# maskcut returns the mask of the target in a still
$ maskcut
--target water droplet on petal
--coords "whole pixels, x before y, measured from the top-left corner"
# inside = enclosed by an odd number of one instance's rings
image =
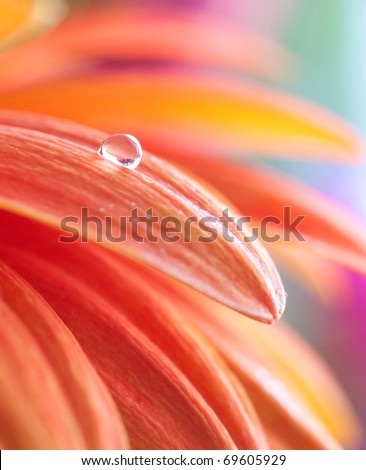
[[[114,134],[104,140],[99,149],[97,154],[110,161],[131,170],[135,169],[141,161],[142,155],[142,149],[138,140],[130,134]]]

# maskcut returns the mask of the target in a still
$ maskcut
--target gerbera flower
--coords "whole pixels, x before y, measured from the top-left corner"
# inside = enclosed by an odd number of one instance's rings
[[[211,67],[241,69],[268,76],[275,74],[277,59],[286,63],[289,55],[269,41],[203,17],[175,11],[94,8],[67,17],[54,31],[6,51],[0,59],[5,72],[0,81],[0,98],[4,109],[0,114],[1,234],[0,261],[2,329],[0,347],[1,368],[0,448],[148,448],[181,449],[336,448],[355,444],[359,431],[357,420],[347,398],[321,359],[289,328],[281,324],[271,327],[261,325],[279,319],[285,307],[285,293],[275,265],[260,241],[247,241],[242,237],[252,229],[246,224],[243,232],[230,224],[231,242],[222,235],[222,210],[227,207],[235,217],[251,215],[253,226],[269,214],[279,220],[269,235],[289,234],[282,220],[282,207],[291,206],[293,216],[307,215],[301,228],[306,244],[291,238],[285,243],[268,243],[268,250],[301,274],[324,258],[363,271],[365,248],[358,222],[320,195],[280,174],[259,170],[241,161],[244,153],[296,154],[347,159],[358,155],[360,140],[344,122],[316,106],[258,85],[209,71]],[[151,208],[160,221],[167,216],[183,223],[190,218],[209,218],[220,233],[213,243],[202,243],[202,226],[193,223],[190,239],[169,243],[156,231],[157,241],[150,241],[145,230],[139,243],[128,228],[124,242],[116,243],[99,236],[97,220],[110,221],[111,230],[118,231],[121,216],[128,217],[134,208],[144,213]],[[145,150],[141,164],[132,171],[104,160],[97,152],[108,133],[122,131],[137,135]],[[62,219],[79,216],[84,207],[94,223],[87,240],[82,237],[72,243],[60,243]],[[211,47],[213,34],[224,42],[219,49]],[[78,217],[74,229],[85,236],[85,227]],[[270,51],[274,58],[269,63],[262,59]],[[132,61],[139,61],[140,67],[125,67]],[[30,66],[29,74],[19,72]],[[239,55],[244,43],[246,54]],[[152,69],[151,61],[161,63]]]

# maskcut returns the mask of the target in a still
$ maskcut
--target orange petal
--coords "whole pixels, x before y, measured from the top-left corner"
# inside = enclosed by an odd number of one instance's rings
[[[147,307],[149,299],[153,302],[149,308],[159,308],[160,297],[152,298],[146,285],[136,286],[136,295],[129,296],[122,290],[117,302],[113,303],[113,291],[126,281],[128,294],[136,281],[132,270],[131,281],[128,285],[129,272],[125,269],[124,277],[114,277],[115,272],[111,271],[112,285],[107,271],[103,268],[103,253],[99,246],[93,247],[102,254],[99,258],[93,257],[93,252],[88,245],[60,245],[52,229],[45,230],[40,224],[9,214],[4,214],[7,228],[2,239],[2,256],[14,265],[49,302],[73,333],[110,390],[123,416],[133,448],[175,448],[232,449],[236,447],[228,432],[215,413],[190,382],[159,347],[146,336],[144,329],[151,330],[153,323],[140,329],[131,322],[125,312],[135,303],[135,313]],[[21,227],[31,229],[28,241],[14,234],[14,230]],[[211,386],[216,384],[209,369],[206,365],[203,376],[210,377]],[[166,329],[171,347],[174,348],[174,336]],[[223,388],[222,383],[215,381],[219,389]],[[194,350],[198,349],[191,340]],[[144,302],[145,292],[148,298]]]
[[[301,215],[307,216],[298,227],[306,241],[301,243],[293,236],[285,243],[267,243],[267,248],[285,268],[291,270],[295,267],[299,280],[305,282],[315,294],[324,296],[331,286],[331,279],[335,281],[342,278],[341,273],[336,271],[328,261],[336,262],[347,267],[365,273],[366,240],[363,235],[366,231],[362,224],[324,195],[301,182],[279,171],[264,167],[240,166],[228,161],[203,158],[196,155],[191,158],[179,154],[170,156],[171,160],[187,168],[217,189],[244,215],[252,217],[254,226],[259,224],[264,217],[275,216],[282,222],[284,207],[290,207],[292,220]],[[89,144],[93,144],[85,128],[69,126],[65,123],[61,126],[51,118],[8,111],[0,111],[0,122],[10,125],[18,125],[35,128],[45,132],[55,133],[73,140],[77,139]],[[283,224],[267,226],[269,236],[280,234],[282,238],[284,233]],[[321,269],[326,275],[317,278],[315,284],[312,274],[312,269]],[[319,259],[319,255],[326,260]]]
[[[232,379],[232,375],[221,359],[190,323],[186,318],[183,322],[175,306],[176,301],[165,298],[160,289],[160,280],[155,271],[147,271],[147,277],[142,276],[139,267],[126,259],[122,260],[94,245],[63,245],[58,243],[52,230],[23,218],[3,213],[3,219],[7,228],[2,234],[3,256],[10,262],[27,275],[28,279],[40,285],[40,289],[45,289],[44,271],[48,273],[46,277],[50,278],[49,269],[44,264],[47,259],[60,270],[73,277],[74,281],[68,286],[67,296],[72,305],[75,293],[72,287],[78,279],[107,302],[109,306],[132,323],[167,356],[196,389],[222,422],[236,445],[241,448],[264,448],[266,444],[259,424],[252,407],[242,388]],[[130,426],[132,435],[148,433],[139,424],[140,417],[136,416],[136,423],[127,418],[126,424]],[[126,398],[118,394],[117,401],[120,405],[123,415],[131,413],[126,408]],[[51,293],[49,286],[44,294],[52,304],[59,296],[58,291]],[[118,393],[118,376],[110,386]],[[16,234],[25,232],[32,234],[25,240]],[[21,262],[27,258],[27,253],[32,255],[32,262]],[[64,274],[58,274],[58,279],[64,277]],[[67,288],[62,284],[62,293]],[[56,284],[60,281],[53,280],[52,285]],[[169,395],[170,399],[174,402],[174,396]]]
[[[22,214],[58,228],[63,217],[72,215],[80,218],[81,207],[87,207],[89,215],[104,218],[104,210],[112,220],[112,230],[118,234],[120,229],[119,216],[129,216],[135,205],[143,215],[149,207],[160,220],[166,216],[174,216],[183,223],[189,217],[221,217],[223,206],[197,183],[166,162],[146,153],[138,169],[130,171],[117,167],[98,156],[96,152],[101,142],[100,134],[82,129],[79,144],[69,140],[31,130],[2,125],[0,132],[3,157],[0,163],[0,174],[4,181],[0,195],[1,207]],[[105,240],[105,246],[146,263],[224,303],[260,321],[271,322],[281,314],[285,303],[283,288],[276,270],[267,254],[258,243],[243,243],[241,233],[233,231],[234,242],[227,242],[220,234],[215,243],[203,243],[198,241],[198,236],[208,234],[192,224],[192,241],[187,243],[181,239],[175,243],[165,243],[157,232],[158,242],[149,242],[143,227],[144,244],[133,240],[128,225],[127,240],[121,243],[115,243]],[[96,240],[94,223],[89,229],[89,239]],[[66,126],[64,133],[57,130],[57,135],[65,135],[72,126]],[[221,233],[222,223],[216,221],[217,228]],[[82,229],[78,222],[80,234]],[[87,144],[86,140],[95,144]]]
[[[108,393],[74,338],[49,305],[26,283],[13,271],[1,262],[0,267],[1,307],[0,353],[1,359],[0,375],[1,379],[0,422],[0,440],[4,448],[41,449],[49,448],[66,449],[111,449],[126,448],[127,440],[115,406]]]
[[[98,246],[58,245],[51,229],[15,215],[2,213],[5,229],[1,233],[0,254],[37,287],[58,312],[77,337],[110,387],[121,410],[134,446],[142,446],[139,432],[150,437],[151,442],[157,443],[154,430],[140,420],[138,412],[126,398],[132,391],[119,383],[122,375],[111,368],[116,360],[124,364],[125,359],[118,357],[111,358],[100,343],[113,340],[99,333],[108,327],[98,323],[98,339],[94,338],[88,325],[95,313],[89,312],[85,317],[79,313],[84,307],[78,304],[75,312],[68,313],[67,305],[82,301],[84,288],[96,293],[108,303],[110,311],[117,311],[136,326],[145,337],[145,343],[152,340],[186,377],[216,413],[238,446],[243,448],[243,436],[239,432],[231,411],[238,414],[238,419],[250,426],[243,428],[243,434],[254,437],[249,420],[255,420],[244,396],[246,419],[235,395],[218,375],[218,371],[227,372],[204,345],[200,346],[188,321],[193,321],[220,350],[248,393],[273,448],[337,448],[331,433],[347,444],[357,435],[357,424],[350,406],[329,372],[306,346],[290,332],[282,334],[279,328],[252,329],[252,322],[237,321],[241,317],[201,296],[197,298],[192,291],[178,286],[162,276],[156,278],[157,273],[140,266],[138,274],[132,263],[117,259],[112,253],[97,252]],[[100,312],[101,304],[92,296],[84,305],[92,303]],[[158,399],[158,406],[163,417],[167,411]],[[150,390],[150,385],[143,382],[138,387]],[[175,392],[167,395],[176,404]],[[230,400],[230,409],[220,408]],[[282,351],[273,354],[274,344]],[[199,445],[196,440],[191,440],[189,446]],[[114,355],[122,348],[115,344]],[[21,234],[25,232],[30,236],[25,240]],[[180,317],[180,325],[175,321],[178,313]],[[124,358],[126,353],[124,347],[120,352]],[[178,432],[170,427],[173,437]],[[306,366],[296,369],[299,362]],[[120,329],[113,320],[112,327]],[[72,280],[65,280],[66,272]],[[292,358],[296,359],[288,370]],[[260,443],[258,433],[255,442]],[[186,437],[180,437],[187,445]],[[57,309],[53,302],[62,307]],[[99,363],[98,355],[103,353]],[[112,321],[108,315],[108,324]],[[139,370],[135,363],[134,370]],[[179,417],[178,426],[182,425]],[[209,445],[206,440],[202,445]],[[134,410],[132,415],[129,406]]]
[[[316,106],[286,94],[249,83],[214,75],[180,73],[167,70],[158,73],[150,70],[143,70],[71,77],[1,95],[2,106],[68,118],[112,132],[124,129],[140,138],[146,148],[161,155],[228,155],[241,156],[248,151],[280,156],[292,156],[322,157],[337,160],[347,160],[358,155],[362,149],[360,139],[342,120]],[[70,113],[70,105],[73,101],[78,103]]]
[[[359,437],[359,424],[351,405],[331,373],[323,362],[308,345],[282,322],[270,328],[242,319],[222,306],[214,305],[207,299],[201,298],[194,300],[193,294],[190,300],[197,306],[186,310],[190,318],[195,321],[224,356],[245,386],[268,433],[270,442],[274,447],[293,448],[337,448],[336,439],[346,446],[354,445]],[[188,313],[195,309],[195,315]]]

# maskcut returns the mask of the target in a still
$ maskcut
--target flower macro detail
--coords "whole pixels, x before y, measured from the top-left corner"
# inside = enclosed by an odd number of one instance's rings
[[[356,160],[362,147],[360,139],[347,123],[318,106],[244,78],[233,77],[233,70],[279,81],[281,67],[290,68],[291,55],[275,43],[223,21],[175,8],[109,6],[109,2],[92,2],[91,6],[60,13],[58,26],[10,45],[0,56],[0,67],[5,70],[0,80],[0,304],[0,449],[335,449],[357,445],[360,433],[358,418],[343,389],[321,357],[280,318],[286,315],[286,293],[278,270],[294,270],[305,286],[317,266],[319,275],[326,273],[330,262],[365,274],[366,247],[364,225],[319,192],[277,171],[249,163],[247,153],[332,159],[345,162]],[[109,223],[109,234],[118,234],[120,219],[134,212],[166,221],[164,231],[173,235],[172,220],[181,223],[185,237],[166,239],[152,223],[143,225],[137,242],[133,227],[127,226],[123,242],[99,237],[99,224]],[[275,241],[280,231],[286,235],[274,243],[259,238],[249,242],[251,230],[266,217],[280,222],[268,224],[268,237]],[[72,231],[82,234],[70,243],[62,243],[64,220],[73,221]],[[241,228],[223,218],[226,208],[235,219],[251,217]],[[291,235],[291,221],[301,217],[301,240]],[[90,220],[88,236],[79,215],[85,208]],[[214,230],[217,235],[212,244],[200,241]],[[326,292],[326,276],[315,287]],[[291,208],[291,220],[284,220],[285,207]],[[222,48],[212,46],[213,35],[222,43]]]

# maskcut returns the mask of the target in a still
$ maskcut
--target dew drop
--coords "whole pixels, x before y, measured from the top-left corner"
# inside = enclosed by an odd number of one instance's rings
[[[142,149],[138,140],[130,134],[114,134],[103,141],[98,151],[98,154],[110,161],[133,171],[138,166],[141,161],[142,155]]]

